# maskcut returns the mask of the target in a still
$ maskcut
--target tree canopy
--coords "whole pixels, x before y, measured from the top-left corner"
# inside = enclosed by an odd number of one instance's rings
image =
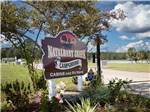
[[[39,30],[41,27],[41,30],[54,36],[55,35],[59,32],[63,30],[70,30],[80,37],[87,37],[91,36],[92,37],[95,33],[100,32],[103,30],[106,30],[110,26],[108,21],[112,18],[118,19],[122,16],[123,18],[121,11],[118,11],[118,13],[114,12],[108,13],[110,12],[105,12],[105,13],[101,11],[95,6],[96,2],[88,1],[68,1],[64,2],[58,1],[35,1],[15,2],[8,2],[8,1],[2,3],[2,8],[1,6],[2,12],[1,16],[2,18],[2,26],[1,24],[2,30],[2,34],[6,36],[6,39],[10,41],[15,45],[14,40],[18,42],[18,41],[22,41],[20,37],[24,37],[29,38],[25,35],[27,31],[28,32],[37,29]],[[28,37],[31,39],[32,39],[32,37]],[[17,4],[20,3],[19,5]]]

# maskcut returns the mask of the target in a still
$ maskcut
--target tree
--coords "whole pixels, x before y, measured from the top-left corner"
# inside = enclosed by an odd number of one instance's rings
[[[140,50],[142,51],[138,51],[137,54],[138,59],[142,61],[145,60],[147,60],[148,63],[149,58],[148,60],[149,55],[149,51]]]
[[[132,60],[137,61],[137,55],[136,57],[137,52],[136,54],[136,50],[133,46],[132,48],[129,48],[127,53],[128,57]]]
[[[140,60],[144,60],[146,55],[145,51],[138,51],[137,54],[137,58]]]
[[[3,2],[2,5],[2,15],[1,13],[2,19],[2,34],[5,35],[6,39],[10,41],[15,47],[18,47],[18,44],[21,45],[21,51],[25,58],[26,59],[29,71],[30,72],[32,81],[34,82],[35,78],[34,68],[33,64],[34,60],[35,60],[34,55],[35,46],[38,46],[37,41],[39,37],[40,32],[42,31],[48,34],[49,33],[54,36],[55,35],[59,32],[63,30],[70,30],[72,31],[79,36],[81,40],[85,38],[87,39],[87,43],[94,39],[97,41],[97,57],[98,61],[97,66],[99,68],[98,73],[101,78],[100,67],[100,44],[102,44],[104,39],[101,35],[101,31],[109,29],[110,25],[109,22],[112,18],[115,19],[121,19],[125,17],[120,9],[118,12],[109,12],[101,13],[95,6],[96,2],[86,1],[68,1],[64,2],[58,1],[26,1],[24,2],[19,2],[23,5],[18,6],[13,2]],[[26,37],[35,43],[32,54],[26,48],[27,44],[26,46],[25,41]],[[28,37],[25,33],[30,32],[35,29],[39,31],[35,40],[32,39],[32,37]],[[33,82],[33,85],[36,89],[36,86]]]
[[[147,61],[148,64],[150,60],[150,51],[146,51],[146,56],[145,57]]]
[[[21,47],[20,51],[23,56],[24,57],[25,57],[27,65],[31,78],[31,79],[33,83],[33,87],[36,88],[35,81],[35,75],[33,65],[30,61],[32,55],[27,52],[26,46],[24,42],[26,38],[25,39],[25,34],[27,33],[32,26],[31,22],[29,22],[33,20],[33,18],[32,11],[27,9],[27,7],[23,5],[19,7],[14,4],[13,2],[5,1],[7,2],[2,2],[1,7],[1,32],[5,37],[5,41],[10,41],[15,48]],[[32,40],[32,39],[28,37],[28,38]]]

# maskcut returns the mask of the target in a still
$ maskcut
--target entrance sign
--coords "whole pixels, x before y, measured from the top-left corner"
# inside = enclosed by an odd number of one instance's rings
[[[42,41],[42,48],[44,53],[43,58],[43,66],[45,70],[45,77],[47,80],[56,78],[74,76],[82,75],[86,73],[87,73],[87,67],[86,48],[86,44],[77,40],[77,36],[71,32],[69,31],[63,31],[59,33],[59,34],[52,38],[48,37],[43,40]]]

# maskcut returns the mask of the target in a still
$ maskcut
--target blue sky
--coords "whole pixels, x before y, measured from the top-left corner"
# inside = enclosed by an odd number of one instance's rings
[[[127,17],[122,21],[117,21],[113,20],[111,23],[111,27],[112,26],[110,30],[104,33],[107,35],[108,42],[104,44],[101,48],[102,51],[119,52],[123,52],[127,51],[127,49],[131,47],[135,47],[138,50],[150,50],[150,2],[147,1],[147,2],[140,1],[136,2],[128,2],[124,1],[124,2],[105,1],[101,1],[96,4],[96,7],[100,9],[101,10],[107,10],[111,11],[113,10],[122,9]],[[41,39],[44,38],[45,34],[41,33],[39,38]],[[28,35],[33,37],[34,39],[35,37],[36,32],[35,34],[28,34]],[[95,49],[93,46],[93,51],[94,53]],[[40,40],[37,42],[40,43]]]
[[[109,32],[106,32],[107,38],[108,38],[108,42],[103,45],[101,49],[103,51],[108,51],[123,52],[127,51],[127,49],[131,47],[135,47],[138,50],[150,50],[150,3],[149,1],[145,2],[141,1],[131,2],[125,2],[127,1],[121,2],[116,2],[112,1],[112,2],[109,1],[105,2],[104,1],[97,3],[96,7],[97,6],[100,10],[108,10],[112,11],[113,10],[122,9],[127,17],[126,18],[125,20],[121,21],[112,21],[111,26],[112,24],[112,27]]]

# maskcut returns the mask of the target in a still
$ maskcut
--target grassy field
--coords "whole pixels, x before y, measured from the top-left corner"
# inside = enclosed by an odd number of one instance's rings
[[[30,83],[31,81],[30,77],[29,76],[28,69],[25,67],[21,65],[6,64],[1,64],[1,83],[4,84],[6,82],[11,82],[16,80],[23,81],[26,83]]]
[[[132,64],[124,63],[126,64],[118,63],[112,63],[108,64],[105,68],[106,68],[118,70],[128,71],[135,72],[149,72],[150,74],[150,64]]]
[[[5,64],[1,64],[1,84],[5,84],[5,82],[10,82],[8,83],[15,81],[15,80],[24,81],[25,83],[26,84],[31,83],[31,80],[29,76],[28,70],[25,66],[21,65]],[[72,90],[75,89],[76,86],[72,83],[72,78],[70,77],[68,78],[62,78],[56,79],[56,84],[57,84],[61,81],[65,82],[66,86],[68,90]],[[41,73],[42,76],[42,71],[38,72]]]

